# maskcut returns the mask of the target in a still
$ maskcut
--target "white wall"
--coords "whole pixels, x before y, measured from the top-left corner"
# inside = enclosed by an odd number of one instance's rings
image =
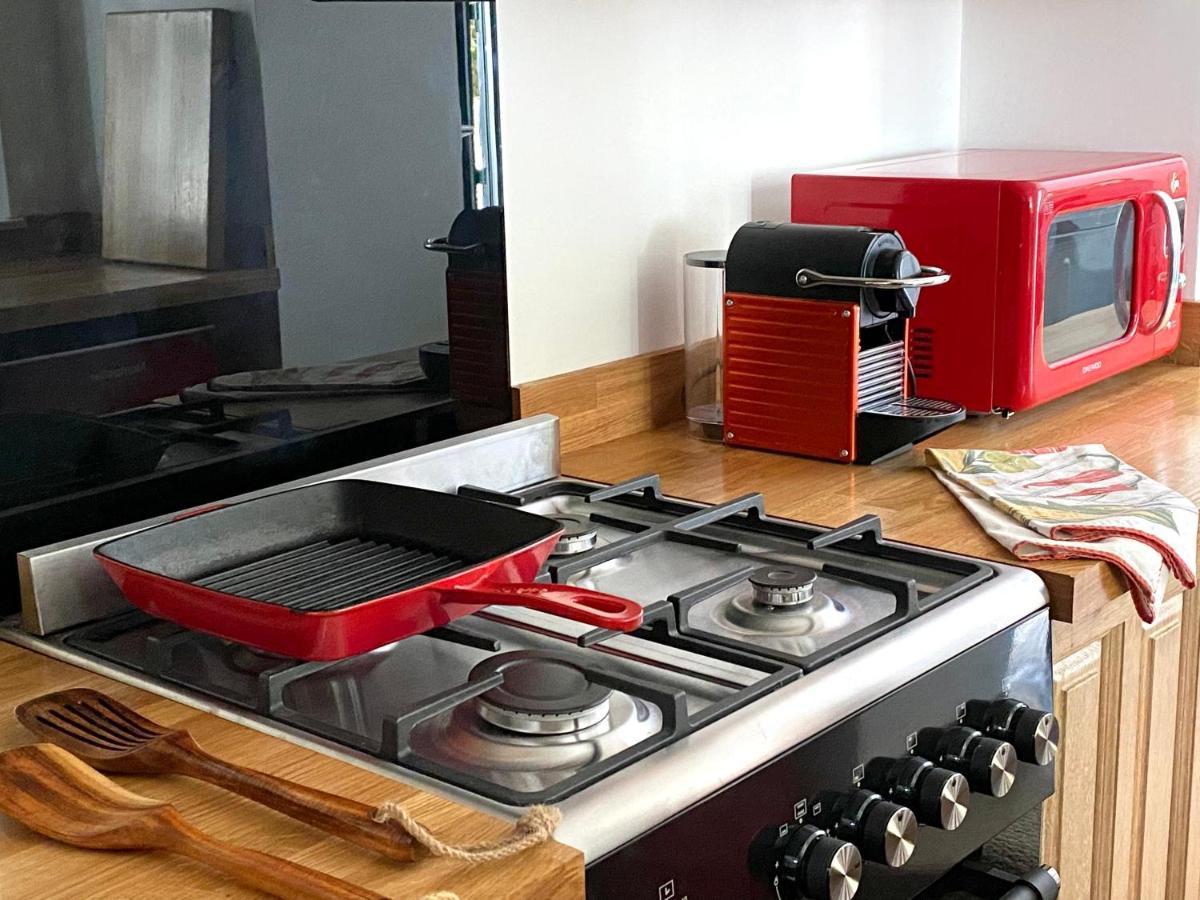
[[[1200,68],[1190,51],[1200,37],[1200,5],[1191,0],[1157,0],[1143,3],[1126,0],[1054,0],[1048,3],[1025,0],[963,0],[961,146],[974,146],[1173,151],[1182,153],[1188,160],[1193,197],[1200,195]],[[1199,203],[1191,202],[1187,217],[1189,279],[1194,286]]]
[[[788,175],[801,168],[956,146],[959,120],[961,1],[957,0],[679,0],[566,0],[549,6],[542,0],[500,0],[497,15],[513,382],[524,382],[681,343],[682,253],[726,245],[736,227],[751,218],[788,218]]]

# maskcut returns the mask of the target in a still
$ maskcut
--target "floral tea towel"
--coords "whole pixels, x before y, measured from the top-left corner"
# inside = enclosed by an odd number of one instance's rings
[[[1168,572],[1187,588],[1196,586],[1197,507],[1190,500],[1124,463],[1098,444],[1006,452],[974,449],[926,450],[926,463],[988,533],[1022,560],[1088,558],[1104,560],[1117,566],[1125,575],[1139,616],[1147,623],[1153,622],[1165,589]]]

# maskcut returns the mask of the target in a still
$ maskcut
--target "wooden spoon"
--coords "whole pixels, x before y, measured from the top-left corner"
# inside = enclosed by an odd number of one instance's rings
[[[410,861],[428,853],[393,821],[378,823],[372,819],[372,807],[220,759],[203,751],[186,730],[171,730],[143,717],[111,697],[92,689],[73,689],[37,697],[17,707],[16,714],[21,723],[39,737],[59,745],[103,772],[134,774],[182,774],[223,787],[312,826],[399,861]]]
[[[280,897],[307,900],[384,900],[381,895],[278,857],[217,841],[188,823],[173,806],[126,791],[66,751],[52,744],[35,744],[0,752],[0,809],[33,830],[56,840],[88,849],[152,849],[181,854],[222,871],[246,885]]]

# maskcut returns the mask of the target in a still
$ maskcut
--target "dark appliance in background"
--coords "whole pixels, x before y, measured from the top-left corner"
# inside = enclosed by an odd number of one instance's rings
[[[0,507],[13,507],[37,502],[64,491],[87,489],[105,483],[143,475],[157,468],[168,444],[163,437],[102,420],[60,413],[2,413],[0,417]]]
[[[726,444],[784,452],[843,462],[870,463],[883,459],[965,418],[964,409],[956,404],[913,396],[907,322],[915,315],[920,289],[945,284],[951,277],[938,268],[922,266],[896,233],[865,228],[762,222],[746,223],[735,235],[727,252],[723,339],[723,401]]]
[[[791,220],[896,230],[921,254],[932,256],[954,273],[953,281],[923,304],[912,325],[914,370],[920,394],[962,404],[973,413],[1011,413],[1040,404],[1172,352],[1181,338],[1178,304],[1184,284],[1182,223],[1189,186],[1187,164],[1178,154],[1004,149],[968,149],[793,175],[791,190]]]
[[[450,392],[460,405],[460,420],[469,426],[464,431],[496,423],[497,412],[505,418],[511,416],[512,400],[509,379],[508,313],[506,283],[504,213],[500,206],[464,210],[454,220],[447,236],[424,241],[427,250],[447,255],[447,265],[445,278],[449,337],[447,344]],[[427,344],[422,350],[422,360],[427,376],[437,371],[439,347]]]
[[[360,70],[349,59],[325,69],[297,48],[272,60],[257,52],[265,25],[244,15],[231,18],[233,63],[220,69],[229,96],[212,115],[230,118],[230,151],[219,170],[226,180],[226,256],[222,268],[190,269],[100,258],[102,192],[86,210],[40,213],[28,200],[18,219],[0,231],[0,290],[7,313],[0,325],[0,414],[32,415],[0,439],[0,615],[18,607],[18,552],[420,446],[510,419],[494,22],[491,3],[297,4],[296,16],[335,23],[345,40],[356,34],[398,42],[428,33],[428,55],[406,61],[375,99],[392,119],[306,141],[312,156],[295,156],[294,137],[310,111],[262,88],[283,71],[335,96],[357,78],[377,80],[387,58],[364,53]],[[318,188],[309,176],[323,165],[347,174],[345,137],[419,134],[422,149],[452,154],[454,166],[432,165],[420,196],[440,194],[428,208],[402,194],[380,193],[378,171]],[[464,205],[497,207],[463,215],[444,242],[448,249],[474,244],[464,257],[452,254],[444,298],[434,257],[388,256],[374,221],[355,205],[365,195],[379,198],[396,239],[410,247]],[[364,378],[361,388],[310,383],[283,364],[302,370],[370,366],[412,368],[413,379],[381,387]],[[408,303],[418,302],[431,314],[445,302],[449,305],[449,342],[419,354],[412,332],[378,316],[403,324]],[[383,274],[295,264],[304,246],[337,255],[338,240],[356,262],[381,260]],[[95,66],[65,67],[77,49],[55,45],[45,61],[63,64],[63,87],[90,97]],[[416,122],[403,94],[411,88],[424,97],[438,84],[446,93],[435,123]],[[47,128],[8,129],[4,139],[40,141],[55,133]],[[425,157],[396,151],[392,167],[424,172]],[[309,223],[354,222],[326,244]],[[41,17],[13,15],[14,34],[33,29]],[[454,113],[453,98],[459,100],[458,136],[441,128]],[[394,266],[417,266],[422,278],[410,284]],[[133,147],[129,167],[153,168]],[[282,197],[303,211],[303,218],[283,212]],[[161,47],[164,64],[185,51]],[[53,153],[58,147],[29,145],[25,152]],[[276,259],[276,240],[293,248]],[[433,132],[450,138],[445,145],[427,139]],[[305,277],[320,289],[301,290]],[[318,202],[318,213],[296,197]]]
[[[168,397],[192,385],[204,383],[221,373],[212,324],[188,329],[148,334],[127,340],[86,346],[59,352],[0,362],[0,410],[7,412],[52,410],[63,412],[98,415],[151,403],[159,398]]]
[[[343,422],[319,429],[298,424],[288,403],[263,404],[211,401],[153,404],[99,417],[72,417],[56,413],[0,415],[0,421],[13,425],[0,435],[0,452],[8,455],[0,466],[0,615],[15,611],[19,602],[17,552],[150,517],[170,509],[198,505],[232,493],[249,491],[457,434],[453,401],[444,397],[431,404],[427,395],[414,395],[415,410],[380,420],[347,416]]]

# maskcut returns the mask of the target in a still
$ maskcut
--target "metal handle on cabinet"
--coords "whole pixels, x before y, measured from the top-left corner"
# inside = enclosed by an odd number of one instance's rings
[[[897,278],[882,278],[851,276],[829,275],[806,268],[802,268],[796,273],[795,282],[799,288],[809,288],[822,285],[831,286],[862,287],[897,290],[911,288],[920,288],[944,284],[950,280],[950,275],[940,268],[929,266],[922,266],[917,275]]]
[[[1182,231],[1178,211],[1174,199],[1164,191],[1159,190],[1150,192],[1150,196],[1162,206],[1167,218],[1168,230],[1170,280],[1165,304],[1160,318],[1152,333],[1160,332],[1166,328],[1174,314],[1178,299],[1184,280],[1180,267],[1182,252]]]
[[[479,242],[468,244],[451,244],[447,238],[443,237],[441,238],[431,238],[424,241],[423,245],[426,250],[445,253],[471,253],[480,249],[483,245]]]

